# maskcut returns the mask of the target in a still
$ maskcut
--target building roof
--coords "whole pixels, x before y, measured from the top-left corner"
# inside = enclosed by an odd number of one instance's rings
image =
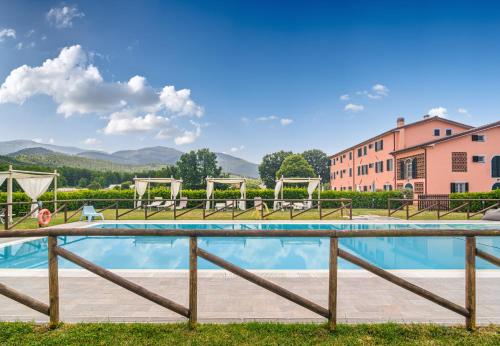
[[[424,147],[437,144],[458,138],[487,130],[496,127],[500,126],[500,121],[496,122],[477,127],[449,136],[430,141],[426,142],[410,147],[394,151],[390,154],[395,154],[413,150]]]
[[[349,151],[359,146],[366,144],[386,135],[397,131],[399,130],[431,121],[438,120],[469,129],[473,128],[472,126],[454,121],[449,119],[441,118],[443,117],[433,116],[435,117],[430,117],[411,123],[398,127],[393,128],[378,135],[370,138],[360,143],[359,143],[330,156],[331,158]]]

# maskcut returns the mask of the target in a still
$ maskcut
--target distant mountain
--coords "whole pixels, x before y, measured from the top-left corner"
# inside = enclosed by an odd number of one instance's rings
[[[258,169],[258,165],[247,161],[243,159],[239,158],[223,153],[216,153],[218,162],[225,172],[233,173],[239,175],[247,177],[255,178],[259,177]]]
[[[141,166],[137,165],[133,165],[119,164],[108,161],[93,159],[60,153],[59,153],[40,147],[21,149],[20,151],[9,154],[7,156],[16,160],[16,161],[26,165],[36,165],[52,167],[60,167],[64,166],[69,167],[90,169],[100,171],[123,171],[127,172],[148,170],[158,168],[162,166],[146,165]]]
[[[83,150],[79,148],[75,147],[65,146],[61,146],[49,144],[40,143],[30,140],[14,140],[8,141],[0,142],[0,155],[5,155],[25,149],[32,148],[44,148],[53,151],[73,155],[82,152]]]
[[[100,152],[83,152],[78,154],[78,156],[107,160],[118,163],[122,163],[138,165],[159,164],[164,164],[171,165],[175,164],[183,153],[184,152],[171,148],[158,146],[156,147],[152,147],[133,150],[128,150],[118,151],[111,154]]]
[[[37,143],[29,140],[16,140],[14,141],[0,142],[0,155],[6,155],[21,162],[50,166],[64,166],[83,168],[90,168],[98,170],[116,170],[123,171],[153,169],[175,164],[183,153],[176,149],[161,146],[130,150],[126,150],[109,153],[102,151],[87,151],[79,148]],[[219,164],[225,172],[248,177],[258,177],[257,165],[246,160],[222,153],[216,153]]]

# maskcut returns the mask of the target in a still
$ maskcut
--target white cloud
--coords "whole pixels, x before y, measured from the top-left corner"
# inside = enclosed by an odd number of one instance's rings
[[[459,113],[465,116],[470,117],[471,117],[471,115],[468,111],[467,109],[463,108],[458,108],[458,113]]]
[[[443,107],[439,106],[440,107],[433,108],[428,111],[428,115],[433,116],[443,117],[443,118],[447,117],[447,109]]]
[[[293,121],[293,119],[287,118],[284,118],[280,119],[280,121],[281,125],[285,126],[290,125]]]
[[[3,28],[5,29],[0,29],[0,43],[8,38],[15,39],[16,37],[16,32],[14,29],[8,28]]]
[[[231,147],[230,150],[231,153],[235,153],[241,151],[245,149],[245,146],[243,145],[241,145],[237,147]]]
[[[350,98],[351,97],[347,94],[343,94],[345,95],[342,95],[338,98],[342,101],[348,101]]]
[[[23,43],[22,42],[18,42],[16,45],[16,49],[19,50],[21,50],[23,47]]]
[[[131,113],[125,111],[123,112],[118,112],[111,114],[109,122],[103,131],[106,134],[123,134],[135,132],[147,132],[152,130],[166,128],[170,123],[170,119],[152,114],[147,114],[144,116],[135,116]]]
[[[389,93],[389,89],[385,86],[381,84],[376,84],[372,87],[372,91],[378,95],[384,96],[388,96]]]
[[[365,109],[363,105],[357,105],[352,103],[348,103],[344,108],[345,111],[352,112],[359,112]]]
[[[84,140],[83,139],[82,144],[83,144],[87,146],[94,147],[100,145],[102,143],[101,140],[100,140],[96,138],[88,138]]]
[[[76,6],[62,6],[56,7],[50,9],[46,14],[46,18],[49,23],[57,28],[67,28],[72,27],[73,23],[73,19],[77,18],[81,18],[85,16],[84,12],[80,12]]]
[[[269,121],[277,120],[280,118],[275,115],[270,115],[272,116],[262,116],[255,119],[258,121],[266,122]]]
[[[182,131],[182,134],[176,136],[174,140],[175,144],[180,145],[190,144],[194,142],[200,137],[201,133],[201,127],[199,124],[192,122],[192,123],[195,127],[195,131],[185,130]]]
[[[149,85],[145,77],[136,75],[124,82],[105,82],[97,67],[89,63],[89,56],[79,45],[63,48],[55,59],[47,59],[41,66],[33,67],[25,65],[12,70],[0,87],[0,103],[13,103],[22,104],[35,95],[45,95],[51,97],[57,105],[57,112],[67,117],[77,114],[91,114],[96,113],[109,121],[104,130],[105,134],[155,131],[162,137],[169,132],[168,127],[175,127],[172,121],[180,117],[202,117],[205,110],[191,99],[191,91],[187,89],[176,90],[174,86],[168,85],[158,90]],[[185,138],[198,138],[198,127],[196,131],[180,130]],[[179,142],[185,142],[190,140],[183,139]]]
[[[55,142],[53,138],[48,138],[50,139],[45,140],[41,138],[33,138],[32,141],[42,144],[54,144]]]

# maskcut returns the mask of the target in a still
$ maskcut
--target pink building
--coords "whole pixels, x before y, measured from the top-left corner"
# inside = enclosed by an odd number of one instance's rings
[[[338,190],[375,191],[408,188],[413,189],[416,194],[444,194],[463,191],[489,191],[500,186],[500,122],[474,128],[470,126],[442,118],[425,116],[423,120],[405,125],[403,118],[399,118],[396,127],[390,130],[331,156],[331,189]]]

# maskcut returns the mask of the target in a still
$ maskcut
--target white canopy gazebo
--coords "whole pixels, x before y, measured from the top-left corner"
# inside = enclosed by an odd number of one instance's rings
[[[15,180],[26,194],[32,199],[31,211],[37,208],[37,200],[42,194],[46,192],[53,182],[54,188],[54,210],[57,210],[57,178],[59,175],[55,169],[54,172],[44,172],[28,171],[14,170],[10,165],[8,171],[0,172],[0,187],[7,180],[7,203],[13,203],[13,181]],[[7,207],[9,219],[9,222],[12,222],[12,204]],[[32,214],[35,219],[38,215],[37,211]]]
[[[300,183],[307,183],[308,200],[312,200],[312,196],[314,191],[318,188],[318,199],[320,198],[321,188],[320,190],[321,177],[313,178],[286,178],[282,176],[281,178],[276,181],[275,192],[275,202],[273,204],[273,210],[277,210],[280,203],[276,200],[280,199],[283,200],[283,192],[284,184],[287,183],[297,184]]]
[[[134,206],[137,207],[141,205],[141,200],[144,194],[147,192],[148,196],[147,195],[149,201],[151,197],[150,191],[150,187],[152,183],[165,184],[171,184],[170,195],[170,199],[175,200],[179,194],[182,196],[182,180],[173,178],[140,178],[134,177]]]
[[[238,207],[242,210],[246,209],[246,178],[215,178],[207,177],[207,190],[206,188],[207,196],[207,200],[206,209],[210,209],[211,205],[210,199],[214,200],[214,184],[217,183],[229,184],[234,185],[238,184],[240,191],[240,199]]]

